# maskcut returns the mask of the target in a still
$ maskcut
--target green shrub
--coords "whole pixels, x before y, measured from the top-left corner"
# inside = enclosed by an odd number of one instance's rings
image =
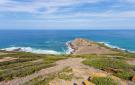
[[[73,74],[70,72],[72,72],[72,68],[67,67],[65,68],[61,71],[58,73],[58,78],[66,80],[71,80],[73,78]]]
[[[87,65],[92,66],[99,69],[106,70],[110,69],[111,70],[112,68],[112,71],[109,71],[113,73],[113,75],[123,79],[130,80],[131,76],[132,78],[134,74],[133,71],[133,69],[135,66],[130,65],[124,61],[124,60],[120,58],[121,59],[117,58],[95,58],[91,59],[88,59],[82,62]]]
[[[113,68],[118,69],[126,69],[130,68],[130,65],[129,65],[123,60],[112,58],[96,58],[98,59],[94,58],[96,59],[88,59],[82,62],[87,65],[88,65],[101,69]]]
[[[60,56],[59,58],[59,56],[51,55],[42,55],[38,54],[24,53],[19,53],[17,54],[12,55],[12,57],[15,56],[15,57],[19,56],[20,58],[16,60],[12,61],[1,62],[0,65],[0,70],[1,68],[0,75],[0,81],[6,80],[10,80],[16,77],[23,77],[31,74],[42,69],[56,65],[53,63],[56,62],[58,60],[65,59],[65,57],[64,56]],[[37,61],[39,62],[33,62],[36,61]],[[7,57],[6,54],[5,57]],[[37,60],[42,60],[40,61]]]
[[[55,75],[47,75],[47,77],[40,76],[40,77],[35,78],[30,81],[27,82],[21,85],[49,85],[49,82],[55,78]]]
[[[94,77],[92,80],[92,82],[96,85],[118,85],[118,82],[117,82],[112,79],[108,77]]]
[[[131,79],[134,75],[132,72],[128,71],[119,71],[119,72],[112,74],[120,78],[128,80],[132,80]]]
[[[135,53],[125,52],[122,51],[116,54],[111,54],[109,55],[117,56],[121,56],[127,58],[135,58]]]

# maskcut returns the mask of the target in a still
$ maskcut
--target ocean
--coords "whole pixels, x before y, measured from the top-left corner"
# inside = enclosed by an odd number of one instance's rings
[[[11,51],[16,49],[21,48],[22,51],[37,53],[50,54],[62,54],[69,53],[70,49],[69,48],[66,44],[68,42],[75,39],[76,38],[83,38],[98,42],[102,42],[109,46],[124,49],[131,51],[135,51],[135,30],[0,30],[0,49],[7,50],[7,51]]]

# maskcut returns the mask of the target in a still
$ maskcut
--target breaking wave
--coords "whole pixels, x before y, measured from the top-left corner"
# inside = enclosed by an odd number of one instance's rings
[[[99,42],[99,43],[103,44],[108,47],[113,48],[124,51],[129,51],[127,52],[135,53],[135,51],[128,50],[123,48],[121,48],[117,46],[109,44],[109,42]]]
[[[69,48],[66,50],[66,54],[70,54],[75,50],[71,48],[70,43],[72,41],[68,41],[67,43],[66,41],[66,46]]]
[[[0,50],[11,51],[25,52],[29,52],[39,54],[62,54],[62,52],[58,52],[53,50],[47,50],[39,49],[28,47],[8,47],[10,48],[5,48]]]

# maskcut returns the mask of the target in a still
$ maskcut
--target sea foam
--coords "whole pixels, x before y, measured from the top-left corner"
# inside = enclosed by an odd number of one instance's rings
[[[69,41],[65,43],[67,44],[65,45],[69,48],[66,50],[66,54],[70,54],[75,50],[71,48],[70,43],[73,41]]]
[[[10,48],[5,48],[0,50],[12,51],[16,51],[17,50],[21,52],[29,52],[39,54],[62,54],[62,52],[58,52],[53,50],[47,50],[39,49],[28,47],[8,47]]]
[[[109,42],[98,42],[102,44],[103,44],[108,47],[120,50],[124,51],[128,51],[129,52],[134,53],[134,51],[126,50],[128,49],[121,48],[117,46],[109,44]]]

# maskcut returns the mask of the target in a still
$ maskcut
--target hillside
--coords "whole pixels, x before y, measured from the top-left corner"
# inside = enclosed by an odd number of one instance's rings
[[[84,39],[76,38],[78,39],[73,40],[70,44],[74,50],[75,51],[71,53],[73,54],[65,55],[55,55],[41,54],[37,54],[22,52],[11,52],[1,51],[0,54],[0,85],[75,85],[73,84],[82,85],[135,85],[135,62],[134,64],[135,58],[135,54],[118,50],[117,50],[110,48],[98,43]]]

